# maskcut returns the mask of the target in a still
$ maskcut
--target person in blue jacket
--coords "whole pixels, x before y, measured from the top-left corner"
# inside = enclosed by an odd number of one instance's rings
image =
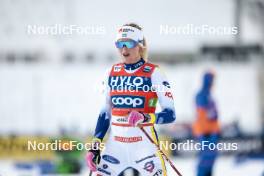
[[[212,176],[213,171],[213,167],[216,159],[217,153],[216,149],[212,150],[209,146],[209,144],[216,147],[217,142],[219,138],[220,131],[220,127],[218,119],[218,113],[216,105],[211,93],[214,81],[215,74],[211,71],[206,71],[203,77],[202,89],[200,89],[195,98],[196,108],[196,119],[193,125],[193,133],[196,138],[201,143],[199,144],[204,144],[204,149],[199,151],[199,156],[198,169],[197,176]]]

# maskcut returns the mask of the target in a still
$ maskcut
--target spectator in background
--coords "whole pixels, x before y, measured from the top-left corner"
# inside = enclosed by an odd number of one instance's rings
[[[210,71],[206,71],[203,77],[203,82],[201,90],[200,89],[195,98],[196,106],[196,110],[197,116],[195,121],[193,125],[193,134],[201,144],[205,143],[207,146],[204,146],[204,150],[200,150],[198,167],[197,176],[212,176],[213,166],[215,162],[217,154],[217,150],[209,150],[208,145],[210,143],[217,144],[220,132],[220,128],[218,120],[218,115],[217,108],[211,94],[212,86],[213,88],[214,79],[215,75]]]

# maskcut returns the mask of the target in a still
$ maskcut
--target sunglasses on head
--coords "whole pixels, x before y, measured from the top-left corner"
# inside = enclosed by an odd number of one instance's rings
[[[117,48],[121,48],[126,47],[130,49],[136,47],[137,45],[139,43],[133,40],[128,40],[126,41],[119,41],[115,42],[115,44]]]

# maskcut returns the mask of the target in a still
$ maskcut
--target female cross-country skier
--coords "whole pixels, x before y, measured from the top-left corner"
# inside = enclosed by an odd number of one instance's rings
[[[109,137],[105,145],[105,149],[101,153],[99,149],[91,149],[86,155],[86,161],[87,165],[91,171],[95,172],[97,176],[116,176],[128,168],[136,169],[142,176],[154,176],[167,175],[164,161],[160,153],[140,129],[138,126],[141,125],[158,145],[158,138],[154,126],[156,124],[166,124],[174,122],[175,116],[174,102],[168,81],[157,65],[155,65],[147,61],[147,49],[146,42],[141,27],[133,23],[123,25],[118,29],[115,44],[122,58],[121,62],[113,65],[106,79],[105,103],[98,118],[93,140],[93,144],[99,145],[110,127]],[[157,100],[161,107],[161,112],[155,113]]]

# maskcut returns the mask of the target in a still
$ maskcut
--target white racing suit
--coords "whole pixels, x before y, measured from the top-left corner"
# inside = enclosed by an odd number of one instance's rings
[[[94,137],[102,140],[110,126],[109,138],[106,143],[105,148],[102,152],[101,157],[101,161],[97,168],[96,176],[117,176],[123,171],[129,168],[134,168],[143,176],[165,176],[167,175],[164,161],[160,153],[140,129],[139,127],[135,127],[129,126],[127,118],[130,111],[133,110],[144,113],[149,119],[147,122],[143,123],[144,128],[152,139],[158,144],[158,138],[154,126],[156,124],[161,124],[172,123],[175,119],[175,114],[174,105],[169,83],[156,65],[147,63],[142,59],[140,61],[134,64],[117,64],[113,66],[107,80],[106,103],[99,116]],[[158,101],[161,107],[161,112],[155,113],[156,102]],[[130,86],[129,91],[120,90],[120,87],[124,88],[126,86]],[[148,90],[147,87],[153,87]],[[136,87],[138,91],[134,91]],[[143,86],[145,86],[143,91]]]

